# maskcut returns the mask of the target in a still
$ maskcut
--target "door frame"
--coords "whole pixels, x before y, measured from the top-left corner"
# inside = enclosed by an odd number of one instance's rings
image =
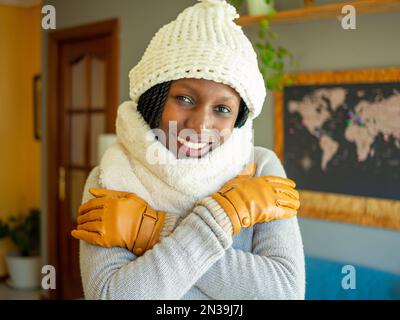
[[[56,268],[56,289],[48,292],[47,299],[59,299],[61,294],[59,287],[60,278],[58,274],[60,263],[57,257],[57,249],[58,245],[57,236],[58,230],[57,207],[57,203],[59,195],[57,142],[60,124],[58,123],[59,115],[59,92],[60,74],[58,58],[61,50],[61,45],[65,42],[81,40],[102,36],[111,36],[112,47],[110,68],[113,79],[116,81],[114,87],[110,89],[110,105],[113,107],[110,113],[115,120],[116,117],[119,97],[119,33],[120,29],[119,18],[103,21],[75,27],[50,32],[48,36],[48,55],[47,100],[46,125],[47,125],[47,251],[48,263]],[[106,120],[106,132],[115,132],[115,124],[110,124]]]

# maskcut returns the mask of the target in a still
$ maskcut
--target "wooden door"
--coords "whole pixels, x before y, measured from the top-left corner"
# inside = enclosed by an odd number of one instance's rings
[[[55,298],[68,299],[83,297],[80,274],[79,261],[79,241],[72,238],[70,234],[71,230],[75,228],[78,207],[81,203],[84,184],[89,173],[98,163],[98,138],[101,133],[115,132],[115,121],[117,105],[116,99],[117,85],[114,56],[114,35],[101,33],[84,37],[70,38],[59,42],[57,46],[57,68],[56,107],[56,115],[57,125],[51,134],[55,134],[53,148],[52,167],[56,170],[53,185],[57,184],[57,194],[53,192],[54,212],[49,212],[53,217],[52,222],[57,234],[50,234],[49,240],[56,243],[52,245],[53,251],[53,257],[57,273],[57,290]]]

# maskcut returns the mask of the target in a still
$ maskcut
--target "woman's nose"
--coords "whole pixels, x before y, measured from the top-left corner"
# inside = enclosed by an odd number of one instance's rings
[[[207,108],[199,107],[191,113],[187,119],[186,118],[185,128],[194,130],[197,134],[201,134],[201,130],[209,129],[213,128],[213,117],[211,113]]]

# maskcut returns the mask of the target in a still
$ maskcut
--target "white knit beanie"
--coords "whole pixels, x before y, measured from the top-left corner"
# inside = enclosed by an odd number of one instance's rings
[[[263,77],[258,68],[257,56],[251,43],[244,34],[241,27],[234,23],[234,19],[239,17],[235,8],[224,0],[199,0],[200,2],[182,11],[175,20],[161,27],[151,40],[141,60],[129,73],[130,83],[130,97],[136,104],[141,95],[153,86],[167,81],[185,78],[200,78],[210,80],[228,85],[237,91],[249,109],[249,119],[253,119],[260,114],[266,94]]]

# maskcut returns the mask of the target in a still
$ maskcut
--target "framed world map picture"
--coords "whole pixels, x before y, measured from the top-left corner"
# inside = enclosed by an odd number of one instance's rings
[[[380,69],[295,73],[290,75],[296,80],[293,86],[284,87],[284,91],[275,93],[275,149],[285,168],[287,175],[295,181],[300,192],[301,206],[299,214],[303,216],[395,229],[400,231],[400,67]]]

